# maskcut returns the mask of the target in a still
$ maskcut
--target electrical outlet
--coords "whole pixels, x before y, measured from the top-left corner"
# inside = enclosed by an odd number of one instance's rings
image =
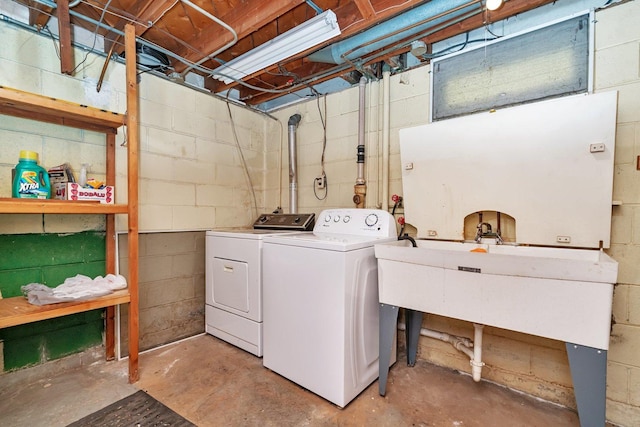
[[[325,189],[326,187],[326,176],[322,176],[320,177],[316,177],[315,180],[315,188],[318,189]]]
[[[591,153],[604,152],[605,150],[605,144],[603,143],[596,143],[594,144],[590,144],[590,151]]]

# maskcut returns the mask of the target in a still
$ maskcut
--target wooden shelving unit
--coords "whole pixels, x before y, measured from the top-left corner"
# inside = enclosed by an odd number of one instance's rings
[[[8,115],[105,133],[106,139],[106,181],[108,185],[115,185],[115,137],[120,127],[127,126],[127,162],[128,180],[127,189],[128,199],[126,204],[104,204],[89,202],[0,198],[0,214],[95,214],[106,215],[106,273],[116,273],[116,247],[115,214],[124,214],[128,215],[128,231],[129,261],[128,288],[109,295],[85,301],[36,306],[29,304],[24,297],[0,299],[0,328],[19,325],[100,308],[107,308],[105,342],[107,359],[115,358],[115,305],[129,304],[129,381],[133,383],[139,379],[138,364],[139,343],[138,292],[138,162],[138,99],[136,73],[135,31],[133,26],[127,24],[125,31],[126,74],[127,84],[127,115],[120,114],[0,86],[0,114]]]

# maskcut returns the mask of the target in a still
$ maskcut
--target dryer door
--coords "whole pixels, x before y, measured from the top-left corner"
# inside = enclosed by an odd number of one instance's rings
[[[235,261],[217,257],[213,259],[212,267],[212,281],[213,279],[212,293],[213,303],[227,307],[247,313],[249,310],[249,291],[248,266],[247,262]]]

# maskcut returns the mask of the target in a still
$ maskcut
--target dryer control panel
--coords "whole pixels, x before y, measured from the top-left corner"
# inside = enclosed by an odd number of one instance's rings
[[[395,237],[397,232],[393,216],[387,211],[376,209],[351,209],[332,209],[322,211],[317,220],[314,229],[314,234],[332,234],[362,236],[377,237]]]

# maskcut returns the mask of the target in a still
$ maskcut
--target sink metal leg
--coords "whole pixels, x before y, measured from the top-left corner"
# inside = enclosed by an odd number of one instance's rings
[[[380,303],[379,320],[379,393],[381,396],[385,395],[390,362],[394,344],[395,332],[396,332],[399,307],[386,304]]]
[[[408,309],[405,308],[406,326],[405,334],[407,347],[407,362],[408,366],[413,367],[416,362],[418,342],[422,325],[422,312]]]
[[[606,377],[607,351],[590,347],[574,344],[567,342],[566,345],[578,411],[581,427],[605,427],[606,395]]]

